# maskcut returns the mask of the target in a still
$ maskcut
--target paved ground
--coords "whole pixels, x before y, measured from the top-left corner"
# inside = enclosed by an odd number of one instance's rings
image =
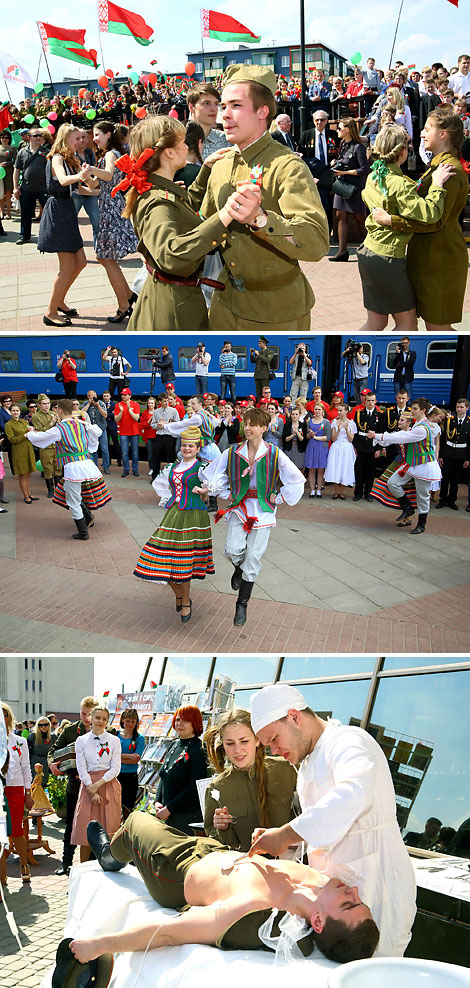
[[[67,912],[67,878],[56,876],[53,871],[60,865],[64,824],[54,815],[43,820],[43,835],[55,853],[51,857],[43,849],[35,852],[37,866],[31,866],[32,880],[30,885],[23,885],[19,876],[19,859],[11,854],[7,863],[8,890],[5,897],[9,911],[13,912],[27,960],[20,952],[16,940],[11,933],[5,919],[3,906],[0,902],[0,945],[1,969],[0,982],[3,988],[38,988],[46,971],[52,966],[58,944],[62,938]]]
[[[305,498],[294,508],[281,507],[249,609],[249,619],[244,629],[233,628],[234,596],[229,586],[231,566],[223,555],[225,522],[213,527],[216,576],[192,587],[193,618],[182,626],[169,590],[136,579],[132,574],[140,549],[163,517],[142,465],[140,478],[123,478],[114,463],[109,479],[113,502],[98,512],[88,543],[73,541],[71,515],[48,501],[40,474],[33,476],[32,490],[41,500],[28,506],[20,499],[16,480],[7,476],[8,513],[1,516],[0,556],[5,576],[0,589],[0,650],[4,652],[141,652],[146,650],[196,652],[354,652],[367,651],[456,652],[469,651],[470,515],[464,512],[466,488],[460,490],[460,512],[432,510],[426,533],[415,537],[394,527],[394,513],[377,503],[332,502],[329,488],[322,501]]]
[[[31,331],[36,332],[42,328],[42,319],[50,294],[51,287],[57,268],[56,255],[40,255],[36,249],[37,223],[33,225],[33,241],[22,247],[17,247],[15,242],[19,235],[19,215],[14,214],[14,219],[3,222],[9,237],[0,240],[0,290],[1,306],[0,331],[7,333]],[[326,257],[318,264],[307,263],[303,266],[315,292],[316,303],[312,313],[311,329],[321,332],[358,332],[364,321],[360,281],[354,249],[349,263],[331,264]],[[80,225],[90,263],[69,292],[67,299],[70,306],[77,306],[81,316],[74,325],[78,331],[110,331],[105,317],[113,314],[118,306],[103,269],[96,261],[92,246],[91,231],[87,217],[80,217]],[[121,263],[130,284],[141,263],[139,255],[134,255]],[[470,329],[470,287],[467,287],[463,321],[455,325],[456,329]],[[337,248],[332,248],[329,254],[334,254]],[[118,327],[125,330],[126,322]]]

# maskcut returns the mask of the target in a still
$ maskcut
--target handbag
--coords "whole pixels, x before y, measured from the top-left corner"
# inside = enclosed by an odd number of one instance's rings
[[[337,177],[333,184],[332,188],[332,192],[337,195],[344,199],[349,200],[352,196],[354,192],[356,187],[342,178]]]
[[[58,383],[63,383],[64,380],[62,371],[60,371],[55,374],[55,381]]]
[[[306,380],[310,382],[311,381],[313,381],[316,377],[316,375],[314,375],[313,367],[309,367],[307,370],[306,376]]]
[[[269,380],[271,381],[276,380],[276,374],[274,370],[272,369],[270,369],[269,374]]]

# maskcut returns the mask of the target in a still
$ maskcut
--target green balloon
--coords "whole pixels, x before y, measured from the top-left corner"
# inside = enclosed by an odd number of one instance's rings
[[[24,118],[24,122],[30,125],[34,123],[34,119],[35,119],[33,114],[27,114]]]
[[[2,166],[0,166],[0,179],[3,179],[5,176],[6,175],[6,171],[4,167]]]
[[[43,91],[44,87],[45,86],[41,83],[37,83],[34,88],[34,92],[37,94],[39,94]]]
[[[49,120],[46,118],[41,118],[40,120],[40,124],[41,128],[47,128],[49,125]]]
[[[362,60],[362,56],[360,52],[355,52],[352,56],[350,60],[353,65],[358,65],[360,64]]]
[[[18,147],[21,142],[21,135],[19,131],[13,131],[12,134],[12,147]]]
[[[85,116],[86,114],[87,119],[92,120],[96,117],[96,110],[95,110],[91,108],[87,110]]]
[[[129,78],[135,85],[139,80],[139,75],[136,71],[132,71],[130,72],[129,73]]]
[[[43,468],[41,461],[38,458],[35,465],[37,470],[42,472]]]

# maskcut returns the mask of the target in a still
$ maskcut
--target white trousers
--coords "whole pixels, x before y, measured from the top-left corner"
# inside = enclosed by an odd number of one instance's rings
[[[425,514],[429,513],[430,507],[430,495],[432,480],[428,479],[419,478],[413,477],[416,490],[417,506],[419,514]],[[409,473],[405,473],[404,476],[400,476],[399,470],[396,470],[388,480],[387,485],[390,491],[396,498],[400,498],[404,493],[403,487],[410,481]]]
[[[261,568],[261,562],[269,541],[270,527],[254,528],[250,532],[246,532],[243,527],[244,522],[232,511],[228,517],[225,547],[225,554],[233,564],[241,567],[244,579],[248,582],[255,582]]]
[[[296,376],[298,377],[293,378],[290,391],[290,396],[293,402],[296,400],[298,396],[305,399],[308,393],[309,380],[302,380],[301,376]]]
[[[83,517],[83,511],[81,505],[81,482],[64,479],[64,489],[66,501],[71,513],[73,519],[77,520]]]

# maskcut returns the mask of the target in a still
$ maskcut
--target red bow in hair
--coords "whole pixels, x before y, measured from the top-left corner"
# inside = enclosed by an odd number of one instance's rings
[[[148,172],[143,169],[143,166],[155,152],[155,148],[146,148],[135,161],[130,155],[125,155],[119,158],[116,162],[116,167],[126,174],[122,181],[111,191],[111,196],[114,197],[118,191],[127,191],[131,185],[136,189],[139,195],[151,189],[152,185],[148,180]]]

